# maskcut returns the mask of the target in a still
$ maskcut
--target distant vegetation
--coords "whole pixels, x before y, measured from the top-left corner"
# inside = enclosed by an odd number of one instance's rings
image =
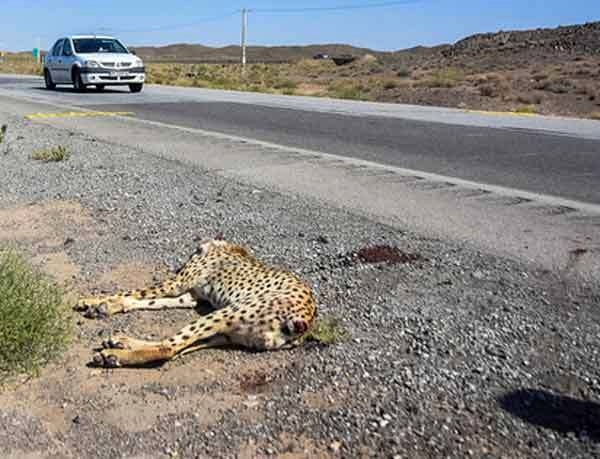
[[[165,47],[140,47],[135,50],[146,62],[149,83],[231,90],[252,91],[291,95],[319,96],[359,100],[441,106],[471,109],[599,118],[600,105],[600,22],[580,26],[474,35],[451,45],[432,47],[419,47],[393,52],[380,52],[343,45],[324,45],[277,47],[250,47],[248,51],[249,63],[244,74],[239,63],[239,46],[212,48],[199,45],[173,45]],[[29,62],[20,55],[20,62],[10,60],[0,65],[0,72],[40,73],[30,57]],[[339,67],[329,59],[312,59],[318,54],[336,55],[349,54],[357,57],[356,61]],[[202,59],[225,63],[201,63]]]
[[[0,59],[0,73],[7,73],[36,75],[35,74],[42,76],[43,74],[41,65],[37,64],[33,57],[22,53],[18,54],[9,54],[2,59]]]

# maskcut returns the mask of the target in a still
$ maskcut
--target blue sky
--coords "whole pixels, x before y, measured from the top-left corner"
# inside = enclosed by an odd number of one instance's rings
[[[301,14],[277,14],[255,13],[249,15],[249,43],[265,45],[321,43],[346,43],[383,50],[401,49],[417,45],[430,45],[453,42],[467,35],[479,32],[524,28],[547,27],[600,20],[600,0],[408,0],[406,5],[372,9],[328,12],[309,12]],[[42,49],[47,49],[58,35],[87,32],[103,32],[117,35],[128,45],[184,43],[199,43],[216,46],[238,43],[240,34],[240,14],[228,14],[245,7],[258,9],[308,7],[321,7],[377,3],[386,0],[304,0],[276,1],[258,0],[236,1],[171,0],[104,0],[100,1],[46,0],[0,0],[0,49],[27,50],[35,46],[39,36]],[[175,28],[169,26],[196,23],[187,27]]]

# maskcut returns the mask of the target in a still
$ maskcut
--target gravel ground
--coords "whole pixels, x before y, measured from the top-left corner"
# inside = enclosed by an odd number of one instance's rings
[[[290,351],[258,354],[229,348],[202,351],[153,369],[97,370],[86,367],[93,349],[110,331],[119,330],[143,337],[166,335],[194,317],[195,311],[141,312],[94,322],[77,317],[74,345],[62,362],[50,366],[40,377],[0,391],[0,454],[4,457],[372,457],[598,457],[600,453],[600,291],[562,273],[542,271],[444,241],[426,239],[299,196],[291,196],[232,182],[192,166],[0,114],[0,123],[9,123],[8,147],[0,144],[0,209],[33,209],[50,202],[77,203],[83,214],[73,223],[58,224],[60,211],[48,212],[55,234],[47,235],[39,222],[23,229],[28,237],[4,236],[35,257],[64,253],[75,267],[66,282],[80,294],[126,285],[118,276],[100,281],[114,267],[124,263],[156,271],[155,280],[184,262],[199,240],[222,232],[226,238],[250,246],[265,261],[292,269],[310,281],[318,295],[321,315],[338,316],[352,335],[349,341],[330,346],[310,345]],[[364,264],[347,255],[364,247],[379,244],[395,245],[403,252],[420,255],[400,264]],[[57,163],[36,162],[29,158],[33,149],[64,144],[73,153],[69,160]]]

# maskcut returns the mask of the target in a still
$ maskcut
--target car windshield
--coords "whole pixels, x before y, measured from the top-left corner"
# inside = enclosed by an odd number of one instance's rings
[[[114,39],[86,38],[73,39],[74,46],[77,53],[129,53],[126,49],[118,40]]]

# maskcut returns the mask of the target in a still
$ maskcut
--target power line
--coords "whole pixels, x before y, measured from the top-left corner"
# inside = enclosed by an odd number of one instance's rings
[[[381,8],[419,3],[423,0],[396,0],[380,2],[357,4],[344,4],[327,7],[309,7],[287,8],[266,8],[235,10],[219,15],[200,18],[192,22],[150,27],[146,28],[132,29],[115,29],[108,27],[100,27],[96,28],[97,31],[108,32],[112,34],[120,34],[139,33],[181,29],[193,27],[203,23],[217,21],[237,15],[243,12],[258,14],[292,14],[318,12],[327,12],[342,11],[366,9]],[[42,37],[48,37],[56,35],[49,33],[37,34]]]
[[[254,13],[283,13],[281,14],[290,13],[301,13],[318,12],[337,11],[352,10],[365,9],[380,8],[404,5],[418,3],[422,0],[397,0],[393,1],[361,4],[348,4],[326,7],[309,7],[287,8],[262,8],[249,10]]]
[[[163,26],[158,26],[142,29],[123,29],[101,28],[105,30],[108,30],[112,33],[117,33],[121,34],[130,33],[139,33],[157,31],[169,30],[173,30],[187,28],[196,26],[203,23],[216,21],[228,18],[233,16],[239,14],[240,10],[235,10],[221,15],[201,18],[189,23],[167,25]]]

